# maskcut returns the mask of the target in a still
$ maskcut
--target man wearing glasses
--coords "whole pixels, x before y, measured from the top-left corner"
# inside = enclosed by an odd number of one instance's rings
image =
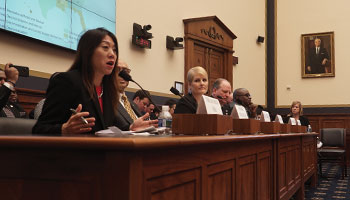
[[[8,63],[5,65],[5,69],[4,71],[0,69],[0,110],[6,105],[10,96],[11,92],[11,91],[15,91],[14,86],[15,88],[15,83],[17,82],[18,78],[18,74],[19,74],[17,69],[13,67],[10,68],[10,63]]]
[[[256,117],[256,113],[257,105],[252,103],[251,99],[252,99],[248,90],[244,88],[237,88],[233,93],[233,105],[238,104],[238,105],[242,105],[246,110],[249,118],[254,118]]]

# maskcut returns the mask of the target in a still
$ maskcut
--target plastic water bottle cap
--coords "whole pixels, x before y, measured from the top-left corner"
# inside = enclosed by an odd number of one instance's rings
[[[162,111],[169,111],[169,106],[167,105],[163,105],[162,107]]]

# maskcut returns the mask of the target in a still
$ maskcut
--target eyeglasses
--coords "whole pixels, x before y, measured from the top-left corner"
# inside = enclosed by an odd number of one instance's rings
[[[246,94],[236,95],[239,96],[243,96],[250,97],[252,96],[248,93]]]

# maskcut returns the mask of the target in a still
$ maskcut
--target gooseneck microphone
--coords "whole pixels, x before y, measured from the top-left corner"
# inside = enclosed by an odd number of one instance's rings
[[[183,97],[183,95],[181,95],[179,91],[177,89],[173,87],[171,87],[170,90],[173,94],[178,96]]]
[[[187,96],[183,96],[176,88],[172,87],[171,86],[170,90],[173,94],[179,96],[185,100],[188,104],[189,106],[195,110],[197,110],[197,107],[196,109],[194,105],[193,107],[193,104],[185,97]]]
[[[159,112],[161,112],[161,111],[156,105],[151,98],[145,91],[137,82],[133,80],[131,76],[124,70],[123,70],[121,71],[120,71],[118,75],[124,79],[125,81],[129,81],[133,82],[141,89],[143,93],[150,101],[154,106],[155,104],[155,110]]]

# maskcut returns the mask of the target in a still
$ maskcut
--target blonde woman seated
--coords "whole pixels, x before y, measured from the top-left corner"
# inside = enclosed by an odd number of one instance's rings
[[[208,75],[205,69],[199,66],[197,66],[190,69],[187,74],[187,78],[189,89],[190,92],[186,95],[181,98],[177,104],[174,113],[177,114],[189,113],[190,114],[195,114],[197,109],[198,103],[200,100],[201,96],[207,93],[208,87]]]
[[[303,111],[302,106],[300,101],[293,101],[292,103],[290,112],[284,120],[285,123],[288,123],[289,119],[290,118],[292,117],[296,119],[296,120],[300,120],[302,126],[306,126],[310,125],[309,121],[306,117],[302,115],[303,113]]]

